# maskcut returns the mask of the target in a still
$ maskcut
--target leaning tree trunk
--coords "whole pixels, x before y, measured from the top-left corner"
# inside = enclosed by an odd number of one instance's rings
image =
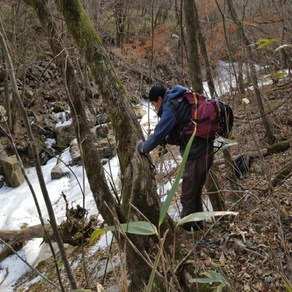
[[[183,1],[185,17],[186,32],[187,44],[186,48],[188,61],[191,72],[192,85],[194,90],[199,93],[203,93],[203,86],[201,72],[198,44],[198,28],[195,23],[194,4],[195,6],[194,0],[186,0]]]
[[[160,210],[160,201],[156,191],[155,174],[151,164],[147,158],[136,151],[136,144],[138,140],[143,137],[142,131],[131,105],[126,96],[126,93],[114,69],[108,54],[93,26],[78,0],[70,1],[68,0],[56,1],[64,17],[70,31],[84,56],[90,68],[100,92],[109,115],[114,130],[118,148],[117,150],[120,164],[122,189],[122,205],[120,210],[124,218],[129,221],[140,219],[145,219],[144,216],[157,226]],[[143,261],[133,250],[131,246],[127,243],[127,259],[131,273],[132,279],[132,285],[137,289],[141,289],[149,277],[150,269]],[[131,236],[131,239],[138,250],[144,252],[149,239],[147,237],[135,236]],[[168,237],[170,241],[172,237],[172,221],[168,216],[161,227],[161,231],[164,232],[169,229]],[[98,194],[100,204],[98,208],[105,208],[108,200],[108,196],[102,197],[102,194]],[[94,168],[87,175],[91,176]],[[99,179],[95,183],[99,184]]]
[[[256,96],[257,102],[261,116],[262,121],[265,129],[269,144],[273,144],[276,140],[276,138],[273,133],[270,121],[268,117],[265,113],[264,107],[262,99],[260,90],[259,89],[256,70],[252,60],[253,54],[252,56],[252,51],[249,40],[246,36],[242,22],[240,21],[234,8],[233,4],[231,0],[227,0],[227,4],[230,14],[232,21],[235,23],[240,34],[246,49],[247,55],[248,64],[250,69],[251,76],[251,80],[253,85],[255,94]]]
[[[135,216],[138,219],[140,214],[135,214],[129,207],[131,203],[153,223],[157,224],[158,220],[160,203],[158,197],[155,192],[156,188],[153,169],[149,166],[149,161],[135,151],[135,143],[141,131],[131,107],[124,98],[125,96],[117,76],[111,71],[113,69],[105,51],[92,27],[84,24],[85,28],[92,29],[89,33],[92,38],[87,39],[92,47],[98,48],[102,51],[92,51],[88,48],[90,60],[93,64],[91,68],[94,73],[99,76],[98,80],[101,85],[102,96],[106,96],[106,102],[113,122],[113,126],[116,130],[117,140],[120,147],[118,149],[122,174],[123,191],[122,208],[118,210],[118,205],[114,200],[106,184],[99,157],[87,121],[83,105],[80,96],[80,90],[74,72],[74,68],[61,42],[58,40],[55,25],[50,17],[45,2],[37,0],[25,1],[34,7],[38,14],[43,26],[50,37],[50,43],[53,53],[58,57],[59,65],[62,69],[63,74],[67,85],[68,95],[70,96],[69,103],[74,114],[74,121],[77,137],[80,143],[82,156],[90,185],[98,208],[106,223],[113,226],[115,218],[112,213],[116,214],[121,223],[131,219]],[[134,251],[129,245],[127,256],[131,273],[133,285],[136,285],[138,289],[144,285],[148,278],[150,273],[150,269]],[[138,250],[142,252],[145,248],[147,237],[130,237]],[[132,134],[136,140],[132,141],[132,148],[129,143],[130,137],[126,135],[125,126]],[[95,64],[95,59],[100,61],[104,58],[105,63]],[[165,224],[164,231],[170,226]],[[108,78],[101,79],[100,76],[106,77],[108,74]],[[128,151],[134,151],[134,154],[129,153]],[[69,7],[73,9],[77,7],[73,6]],[[115,93],[110,93],[112,89]],[[130,117],[126,114],[130,112]],[[126,136],[126,142],[123,136]],[[78,19],[76,20],[79,26]],[[107,86],[102,83],[103,81]],[[112,104],[108,101],[111,100]]]

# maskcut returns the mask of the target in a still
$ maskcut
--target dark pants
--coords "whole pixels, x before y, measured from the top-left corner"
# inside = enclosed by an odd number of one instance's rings
[[[201,200],[202,190],[204,185],[206,181],[207,175],[213,161],[213,153],[208,153],[205,155],[203,155],[197,159],[187,160],[184,172],[182,178],[183,178],[181,200],[182,208],[181,219],[187,215],[195,212],[199,212],[203,211],[202,198]]]

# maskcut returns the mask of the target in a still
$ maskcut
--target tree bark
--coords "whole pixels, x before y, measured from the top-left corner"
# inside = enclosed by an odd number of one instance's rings
[[[73,120],[75,132],[78,142],[82,158],[90,186],[94,198],[100,212],[106,223],[112,226],[115,222],[111,212],[121,217],[118,204],[115,200],[107,184],[103,169],[97,149],[95,145],[96,140],[91,131],[88,123],[84,104],[81,98],[81,92],[75,72],[75,69],[64,45],[58,36],[58,32],[45,1],[35,0],[25,0],[25,2],[34,8],[43,27],[49,38],[49,42],[52,52],[56,56],[56,60],[62,74],[67,91],[68,103],[73,114]]]
[[[4,246],[4,247],[0,252],[0,263],[6,258],[11,255],[13,254],[13,253],[12,249],[16,251],[20,250],[23,246],[23,242],[21,240],[20,242],[15,240],[12,240],[8,242],[9,246]]]
[[[194,0],[187,0],[183,1],[185,17],[186,32],[187,44],[186,49],[187,53],[187,57],[188,62],[191,72],[192,86],[195,92],[202,93],[204,90],[202,81],[200,61],[199,55],[198,42],[198,36],[199,32],[195,22],[195,12],[194,14],[195,9],[194,4],[195,6]]]
[[[36,238],[43,238],[44,236],[44,227],[50,234],[51,232],[50,224],[45,224],[43,228],[42,224],[36,225],[28,227],[24,229],[16,230],[0,230],[0,238],[5,241],[7,242],[13,240],[15,240],[19,242],[27,241]]]
[[[69,244],[73,246],[81,246],[84,242],[88,242],[91,234],[96,226],[94,220],[89,220],[86,224],[86,226],[83,226],[83,218],[79,218],[78,214],[74,214],[71,209],[71,213],[67,215],[66,221],[62,222],[58,227],[63,243]],[[56,242],[56,238],[55,238],[50,224],[46,224],[44,225],[40,224],[38,225],[30,226],[24,229],[18,230],[0,230],[0,238],[11,246],[15,249],[19,249],[28,241],[37,238],[43,238],[45,243],[50,241]],[[0,253],[0,262],[12,253],[11,249],[7,245]],[[84,210],[82,207],[80,210]]]
[[[291,147],[292,143],[292,139],[289,140],[283,141],[282,141],[272,145],[269,145],[267,148],[267,155],[271,155],[270,154],[283,152],[287,150]]]
[[[215,171],[211,168],[207,178],[206,187],[209,194],[208,195],[210,199],[212,206],[213,210],[216,211],[225,211],[226,209],[225,202],[223,197],[223,193],[220,191],[219,182],[217,177]]]
[[[136,144],[138,140],[143,137],[142,131],[132,107],[128,99],[124,88],[115,71],[109,56],[93,26],[78,0],[72,1],[63,0],[61,1],[56,1],[60,6],[69,30],[74,38],[80,50],[84,55],[99,89],[113,126],[118,147],[118,155],[120,163],[122,184],[122,209],[125,215],[129,213],[129,219],[134,217],[133,210],[130,209],[130,202],[141,211],[152,222],[157,222],[159,215],[159,197],[157,197],[153,166],[144,155],[140,155],[136,150]],[[135,216],[139,215],[136,212]]]
[[[128,15],[127,16],[128,10],[128,1],[122,0],[115,0],[114,3],[114,13],[116,28],[116,33],[117,45],[121,48],[125,40],[126,34],[126,27]]]
[[[216,94],[214,82],[212,75],[212,71],[210,66],[209,59],[208,55],[204,38],[202,33],[200,24],[199,20],[198,9],[195,1],[193,1],[194,13],[194,17],[195,27],[197,27],[198,33],[198,41],[200,48],[200,49],[204,63],[206,72],[206,78],[211,98],[215,98]]]

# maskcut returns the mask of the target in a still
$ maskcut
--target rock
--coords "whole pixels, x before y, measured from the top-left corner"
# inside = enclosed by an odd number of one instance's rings
[[[98,140],[97,149],[99,153],[100,158],[111,158],[117,154],[115,141],[113,137],[108,137],[110,138],[106,138],[100,139]]]
[[[73,124],[71,123],[72,124],[67,124],[56,127],[55,132],[56,130],[56,136],[57,144],[60,149],[64,149],[68,147],[69,146],[71,141],[75,138],[75,134]]]
[[[91,129],[91,130],[95,136],[95,137],[100,138],[106,138],[109,133],[108,124],[104,124],[102,125],[98,125]]]
[[[12,187],[17,187],[21,185],[24,181],[25,180],[21,170],[21,167],[15,155],[8,157],[0,157],[0,163],[3,169],[3,172],[5,176],[5,180],[8,185]]]
[[[51,178],[52,180],[57,179],[59,179],[65,176],[70,176],[70,175],[69,171],[65,171],[65,172],[63,171],[60,164],[58,163],[52,168],[51,173]]]
[[[8,119],[6,115],[6,110],[1,104],[0,107],[0,122],[3,123],[7,122],[7,118]]]
[[[75,140],[71,141],[70,146],[70,153],[72,161],[72,165],[81,165],[82,163],[82,161],[79,147],[77,141],[77,139],[73,139]]]
[[[147,112],[146,108],[145,110],[145,105],[143,108],[143,106],[139,104],[135,106],[134,105],[134,109],[137,119],[141,119]]]

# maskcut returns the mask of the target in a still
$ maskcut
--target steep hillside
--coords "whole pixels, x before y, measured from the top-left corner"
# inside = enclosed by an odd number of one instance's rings
[[[214,169],[219,179],[221,193],[229,210],[236,211],[240,214],[216,224],[208,222],[204,233],[192,235],[179,232],[190,252],[185,263],[192,266],[200,278],[205,271],[217,271],[226,277],[230,283],[233,291],[284,291],[284,280],[291,275],[292,209],[291,189],[292,185],[291,170],[291,159],[292,155],[291,144],[292,131],[291,108],[291,83],[286,80],[276,85],[264,86],[262,90],[267,111],[272,120],[278,143],[288,141],[285,147],[270,149],[267,142],[254,95],[252,89],[248,89],[246,95],[231,94],[221,97],[233,107],[235,116],[235,124],[233,129],[232,138],[239,144],[231,147],[231,154],[234,158],[239,155],[248,155],[251,159],[249,172],[245,177],[232,182],[230,176],[227,164],[223,158],[222,152],[217,152],[214,164]],[[79,248],[67,248],[71,259],[76,262],[74,273],[80,287],[86,287],[86,281],[91,284],[87,287],[96,292],[95,284],[98,280],[109,291],[119,291],[116,285],[121,282],[121,262],[117,248],[114,243],[103,250],[94,253],[95,247],[87,245],[84,249],[85,266],[80,261],[81,256]],[[151,153],[158,170],[157,179],[160,184],[165,184],[174,178],[177,168],[173,162],[170,167],[161,167],[161,158],[156,150]],[[43,122],[48,116],[48,112],[43,113],[44,100],[42,95],[35,97],[32,113],[37,116],[36,120]],[[56,291],[45,281],[30,284],[29,291],[39,291],[45,289],[49,291]],[[176,149],[171,147],[164,157],[164,165],[169,165],[174,157],[179,161],[179,157]],[[52,259],[38,264],[37,269],[41,272],[46,272],[54,269]],[[120,73],[126,74],[131,84],[127,84],[129,88],[135,88],[137,80],[129,71]],[[54,97],[64,90],[55,83],[54,90],[47,89],[48,96]],[[24,277],[17,283],[18,287],[35,278],[34,271]],[[19,142],[23,141],[26,134],[20,122],[17,130]],[[173,205],[174,212],[178,215],[179,189]],[[286,167],[288,171],[276,179],[277,174]],[[249,102],[244,108],[241,98],[248,98]],[[102,272],[107,263],[109,264],[104,275]],[[84,268],[88,279],[84,278]],[[137,94],[132,92],[133,96]]]

